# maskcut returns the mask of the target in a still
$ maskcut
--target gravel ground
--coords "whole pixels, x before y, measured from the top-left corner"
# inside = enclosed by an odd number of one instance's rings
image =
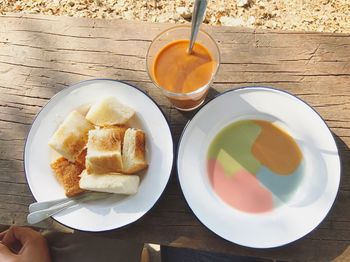
[[[216,25],[239,26],[254,28],[328,32],[337,32],[350,33],[350,0],[215,0],[209,0],[206,14],[205,23]],[[70,16],[95,18],[136,20],[156,22],[186,23],[190,22],[193,0],[185,1],[175,0],[74,0],[0,0],[0,13],[4,14],[13,12],[22,13],[38,13],[52,15],[65,15]]]

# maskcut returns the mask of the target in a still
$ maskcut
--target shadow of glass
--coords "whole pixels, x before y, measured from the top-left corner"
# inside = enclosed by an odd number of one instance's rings
[[[215,89],[212,87],[210,88],[209,88],[205,102],[207,102],[215,97],[219,94],[221,93],[219,92]]]
[[[208,91],[208,93],[204,102],[200,107],[194,110],[190,111],[183,111],[177,110],[182,116],[188,120],[191,120],[198,111],[208,102],[217,96],[217,95],[221,93],[211,87],[210,87]]]

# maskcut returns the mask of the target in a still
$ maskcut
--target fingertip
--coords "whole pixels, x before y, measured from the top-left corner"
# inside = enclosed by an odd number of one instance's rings
[[[21,227],[15,226],[17,227],[13,227],[12,231],[15,238],[21,242],[23,244],[27,241],[29,241],[39,237],[42,235],[38,232],[28,227]]]
[[[10,251],[10,250],[6,244],[1,241],[0,242],[0,253],[4,250],[6,250]]]
[[[11,251],[4,243],[0,241],[0,261],[10,261],[7,259],[12,258],[14,258],[12,257],[16,255],[11,252]]]
[[[2,240],[8,232],[9,229],[7,229],[1,232],[0,233],[0,241],[2,241]]]
[[[10,247],[11,247],[18,241],[22,244],[24,243],[28,235],[29,234],[26,234],[22,227],[16,226],[10,226],[10,227],[7,232],[4,236],[2,240],[2,243],[7,246]]]

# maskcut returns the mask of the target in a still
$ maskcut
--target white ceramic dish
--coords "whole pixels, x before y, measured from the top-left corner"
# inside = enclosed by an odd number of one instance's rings
[[[59,184],[50,168],[50,163],[52,159],[52,149],[48,147],[48,142],[58,126],[71,111],[83,105],[91,104],[101,98],[108,96],[115,96],[123,103],[134,109],[137,113],[129,125],[142,128],[146,134],[146,147],[149,166],[144,174],[137,194],[123,197],[116,195],[107,199],[86,203],[82,203],[77,207],[63,211],[52,217],[59,222],[74,229],[89,231],[104,231],[119,228],[134,222],[150,210],[159,198],[166,186],[170,176],[173,162],[173,142],[171,132],[167,121],[161,110],[151,98],[137,88],[122,82],[106,79],[96,79],[81,82],[66,88],[54,96],[40,112],[35,119],[27,138],[24,155],[26,177],[31,191],[37,201],[46,201],[64,197],[64,190]]]
[[[218,235],[227,240],[244,246],[258,248],[269,248],[284,245],[300,238],[312,231],[326,216],[334,202],[338,191],[341,170],[340,161],[336,144],[330,130],[320,116],[309,106],[301,100],[288,93],[271,88],[259,87],[250,87],[228,91],[218,96],[202,107],[188,124],[183,132],[179,146],[177,164],[179,179],[185,197],[191,209],[203,224]],[[257,119],[271,121],[286,130],[294,138],[302,152],[304,160],[304,165],[303,175],[291,198],[282,205],[268,212],[258,213],[249,213],[233,208],[220,199],[213,190],[207,174],[206,163],[208,148],[212,140],[222,128],[233,122],[245,119]]]

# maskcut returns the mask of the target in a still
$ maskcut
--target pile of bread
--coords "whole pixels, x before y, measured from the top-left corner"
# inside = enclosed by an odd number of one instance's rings
[[[50,166],[54,171],[58,180],[63,186],[68,197],[74,196],[87,190],[123,194],[135,194],[138,190],[140,179],[136,173],[147,167],[147,163],[145,157],[145,135],[142,130],[133,128],[127,126],[127,122],[135,115],[135,111],[129,107],[121,103],[114,97],[107,97],[92,105],[85,116],[77,111],[73,111],[66,117],[52,137],[49,142],[49,146],[62,156],[57,159]]]

